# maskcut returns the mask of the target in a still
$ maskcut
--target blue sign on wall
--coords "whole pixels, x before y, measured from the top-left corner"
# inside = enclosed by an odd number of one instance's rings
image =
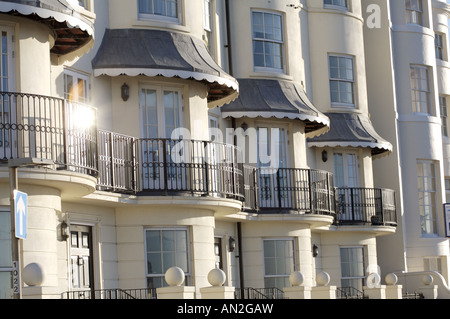
[[[28,194],[15,190],[14,189],[15,217],[15,235],[17,238],[26,239],[27,235],[27,211],[28,203],[27,205],[28,198]]]

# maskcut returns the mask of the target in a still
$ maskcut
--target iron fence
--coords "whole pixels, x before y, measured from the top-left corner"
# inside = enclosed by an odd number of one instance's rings
[[[271,288],[254,288],[249,287],[245,288],[236,288],[235,291],[235,299],[284,299],[284,293],[281,289],[273,287]]]
[[[124,289],[115,288],[113,289],[89,290],[77,290],[64,292],[62,295],[62,299],[157,299],[156,288]]]

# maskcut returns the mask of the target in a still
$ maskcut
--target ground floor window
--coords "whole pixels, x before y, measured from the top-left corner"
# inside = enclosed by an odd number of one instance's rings
[[[290,274],[295,270],[295,258],[294,239],[265,239],[263,242],[264,266],[264,276],[265,288],[277,288],[282,289],[290,286],[289,279]]]
[[[148,288],[157,288],[167,286],[164,277],[167,270],[174,266],[180,267],[185,273],[185,284],[188,285],[190,278],[189,251],[189,245],[188,232],[186,228],[166,228],[160,229],[152,228],[145,231],[146,241],[146,262],[147,284]]]
[[[10,212],[0,211],[0,299],[7,299],[11,298],[11,294],[12,272],[12,262],[11,239],[11,233]]]
[[[357,246],[353,247],[340,247],[341,269],[341,287],[344,289],[353,288],[363,292],[363,288],[365,276],[365,267],[364,248],[361,246]],[[348,289],[348,293],[352,293],[352,289]]]

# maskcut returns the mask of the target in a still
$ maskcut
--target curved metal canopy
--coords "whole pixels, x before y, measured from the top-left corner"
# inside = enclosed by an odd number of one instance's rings
[[[126,75],[131,76],[143,75],[148,76],[178,77],[184,79],[192,79],[205,83],[208,87],[208,103],[210,107],[220,106],[237,98],[239,86],[236,80],[221,69],[211,57],[203,41],[189,35],[175,32],[145,29],[107,29],[99,50],[92,63],[95,76],[105,75],[112,76]]]
[[[73,7],[68,0],[61,0],[57,1],[53,0],[4,0],[0,2],[0,12],[15,16],[20,16],[40,22],[46,25],[54,32],[55,38],[55,43],[50,52],[61,56],[75,51],[90,44],[89,48],[93,45],[94,33],[93,22],[80,14]]]
[[[307,96],[303,88],[299,85],[290,81],[266,79],[247,79],[238,79],[240,87],[240,93],[238,98],[233,102],[222,107],[222,117],[229,117],[237,118],[246,117],[280,118],[296,119],[305,122],[305,132],[310,136],[314,136],[328,131],[329,127],[329,118],[316,109]]]
[[[356,113],[325,113],[330,119],[331,123],[331,127],[330,131],[323,135],[308,139],[308,145],[318,147],[357,147],[370,148],[372,151],[372,156],[377,157],[392,152],[392,144],[381,137],[375,130],[369,118],[364,115]]]

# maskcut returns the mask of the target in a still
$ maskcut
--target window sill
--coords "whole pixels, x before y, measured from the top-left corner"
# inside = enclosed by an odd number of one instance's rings
[[[348,7],[340,6],[336,5],[324,4],[324,9],[332,10],[336,10],[346,12],[350,12],[350,9]]]
[[[345,110],[352,109],[357,109],[355,105],[355,104],[338,103],[331,103],[331,109],[347,109]]]
[[[281,71],[275,71],[277,70],[271,71],[269,69],[265,69],[260,71],[258,70],[254,70],[254,72],[250,72],[249,77],[256,78],[273,78],[285,80],[291,80],[295,79],[291,76],[286,74]]]
[[[425,26],[423,26],[416,24],[407,24],[403,25],[395,25],[392,27],[392,31],[395,32],[402,32],[417,33],[430,36],[434,39],[435,35],[433,30]]]
[[[153,27],[161,29],[169,29],[181,32],[185,32],[187,33],[191,32],[191,29],[179,23],[172,22],[159,20],[143,19],[139,18],[141,19],[135,20],[132,22],[132,26],[141,27]]]
[[[436,61],[436,65],[439,67],[450,69],[450,62],[448,61],[437,59]]]

